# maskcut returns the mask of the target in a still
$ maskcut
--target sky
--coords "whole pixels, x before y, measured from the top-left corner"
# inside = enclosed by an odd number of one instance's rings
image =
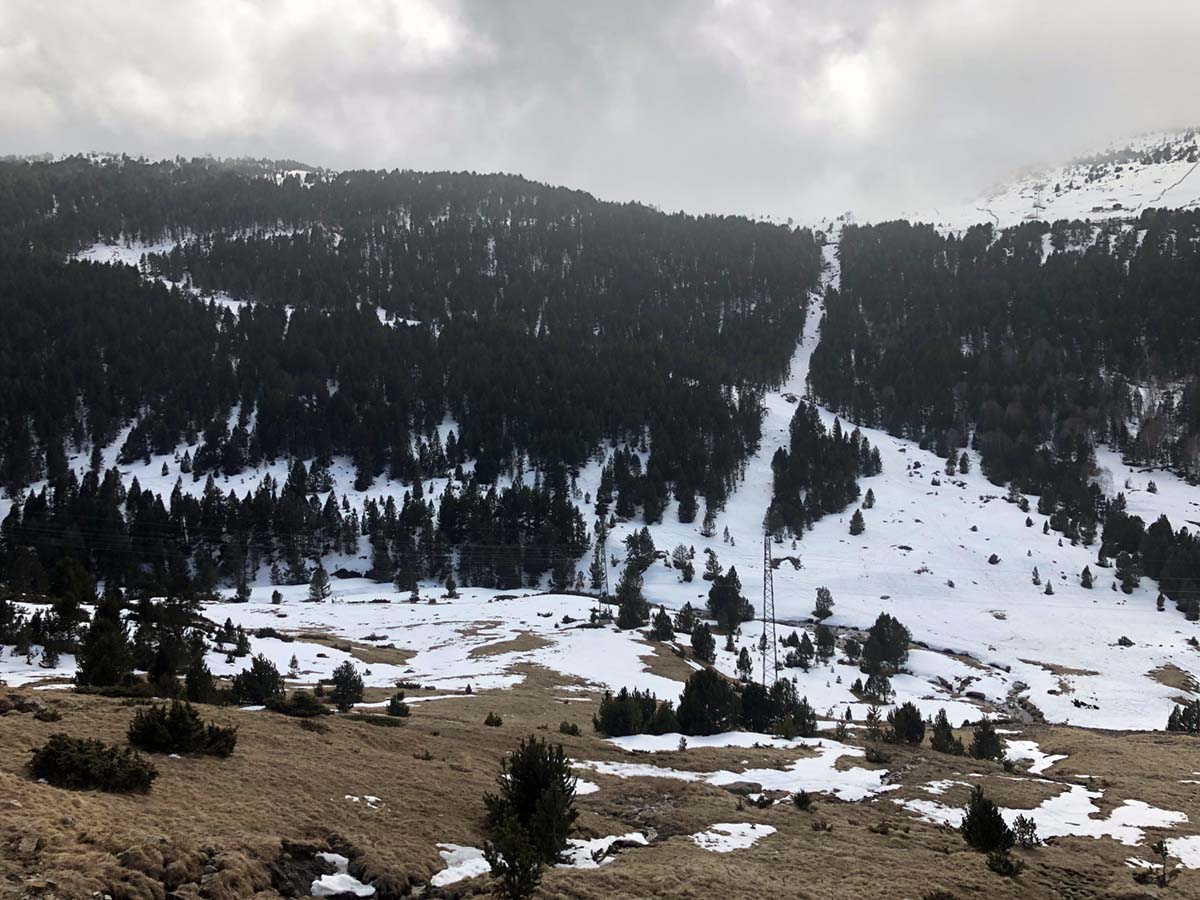
[[[0,0],[0,154],[108,151],[154,156],[203,155],[288,158],[333,168],[390,168],[505,171],[589,191],[606,200],[640,200],[668,210],[747,214],[810,222],[848,210],[874,219],[972,198],[1029,166],[1059,162],[1149,130],[1200,124],[1200,4],[1153,0],[894,0],[602,0],[119,0]]]

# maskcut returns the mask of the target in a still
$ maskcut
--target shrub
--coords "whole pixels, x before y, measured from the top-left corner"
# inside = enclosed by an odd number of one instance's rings
[[[401,691],[395,694],[389,699],[387,707],[387,715],[395,717],[407,717],[410,713],[409,705],[405,701],[405,693]]]
[[[265,705],[267,709],[287,716],[302,718],[309,718],[332,714],[330,710],[310,691],[298,690],[286,695],[282,694],[274,696],[268,699]]]
[[[513,817],[509,817],[492,829],[489,838],[485,841],[484,854],[492,874],[500,880],[501,895],[509,900],[527,900],[533,896],[542,878],[542,862],[529,837],[528,831]]]
[[[1178,732],[1190,734],[1200,734],[1200,700],[1196,700],[1182,706],[1176,705],[1173,709],[1168,718],[1166,730],[1170,732]]]
[[[485,718],[484,725],[490,727],[499,727],[503,725],[502,717],[493,712],[489,712]]]
[[[369,713],[355,712],[349,712],[342,717],[348,720],[359,722],[380,727],[393,728],[401,727],[404,723],[397,718],[388,716]]]
[[[329,726],[315,718],[306,718],[300,720],[299,724],[302,729],[308,731],[321,734],[325,734],[329,732]]]
[[[592,719],[596,730],[610,737],[618,737],[644,733],[659,734],[669,733],[678,730],[674,708],[669,701],[660,703],[652,692],[623,688],[614,696],[610,691],[604,694],[597,712]]]
[[[1015,877],[1020,874],[1024,867],[1024,862],[1011,856],[1007,851],[997,849],[988,853],[987,860],[988,868],[1000,875],[1007,877]]]
[[[154,766],[141,755],[132,750],[108,745],[99,740],[74,738],[63,734],[54,734],[42,748],[34,749],[29,766],[32,776],[58,787],[83,790],[94,789],[111,792],[147,792],[158,773]]]
[[[364,686],[362,678],[350,661],[346,660],[335,669],[332,675],[333,686],[329,696],[340,711],[346,712],[355,704],[362,701],[364,692]]]
[[[810,810],[812,803],[812,796],[805,790],[801,789],[793,794],[791,799],[795,807],[801,810]]]
[[[889,739],[893,742],[918,745],[923,741],[925,730],[925,723],[917,707],[911,702],[906,702],[901,706],[894,709],[888,714],[887,720],[890,727]]]
[[[564,720],[560,723],[559,730],[561,734],[572,736],[579,736],[581,733],[580,729],[578,725]]]
[[[237,727],[223,727],[211,722],[206,724],[190,704],[175,700],[170,705],[154,706],[137,710],[128,730],[128,740],[135,746],[150,753],[198,753],[228,758],[236,746]]]
[[[1000,851],[1004,853],[1013,846],[1015,836],[1004,820],[994,802],[985,796],[981,786],[976,786],[971,793],[960,828],[965,841],[975,849],[984,852]]]
[[[1024,815],[1018,815],[1014,820],[1012,828],[1016,844],[1025,850],[1040,845],[1041,841],[1037,834],[1036,823],[1032,818]]]
[[[499,793],[485,795],[484,801],[487,811],[485,823],[489,840],[498,847],[506,843],[520,847],[521,839],[517,832],[523,832],[529,846],[529,855],[542,865],[560,862],[578,813],[575,807],[576,781],[561,745],[549,743],[531,735],[505,758],[497,782]]]
[[[972,758],[998,760],[1003,757],[1003,750],[1000,739],[995,730],[990,720],[985,717],[975,726],[971,743],[969,749],[969,753]]]
[[[264,705],[272,698],[284,693],[284,681],[274,664],[261,654],[254,657],[249,668],[234,676],[231,691],[234,702],[250,705]]]

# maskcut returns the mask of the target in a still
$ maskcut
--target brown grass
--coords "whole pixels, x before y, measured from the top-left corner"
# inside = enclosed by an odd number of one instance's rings
[[[97,890],[118,898],[166,898],[168,889],[197,882],[178,896],[219,898],[272,897],[267,867],[283,839],[326,840],[335,833],[360,850],[366,877],[423,883],[443,866],[434,844],[443,840],[480,847],[481,796],[492,787],[501,757],[523,736],[535,732],[560,742],[575,759],[629,759],[591,730],[591,705],[556,700],[571,678],[525,666],[526,681],[516,688],[418,704],[400,728],[382,728],[328,716],[325,735],[305,731],[296,720],[266,713],[204,707],[204,717],[239,726],[238,748],[230,759],[155,757],[161,775],[147,796],[130,797],[65,791],[31,782],[23,769],[30,750],[56,731],[120,742],[133,711],[119,700],[55,692],[43,696],[64,714],[58,724],[15,713],[0,717],[0,897],[88,897]],[[1104,840],[1068,839],[1021,855],[1028,867],[1016,881],[1000,878],[952,831],[916,821],[892,800],[928,796],[919,786],[937,778],[979,782],[1004,806],[1032,807],[1080,774],[1096,775],[1108,810],[1128,797],[1199,816],[1200,786],[1179,784],[1200,768],[1200,742],[1176,734],[1115,734],[1039,725],[1024,730],[1047,751],[1071,754],[1046,780],[1014,779],[1001,766],[917,749],[886,747],[903,786],[867,802],[851,804],[820,798],[809,812],[785,803],[762,811],[717,787],[658,779],[623,779],[584,773],[602,789],[580,799],[579,835],[589,837],[653,829],[657,837],[650,848],[628,850],[600,870],[550,870],[538,897],[593,898],[915,898],[938,886],[961,898],[1109,898],[1150,896],[1133,883],[1124,858],[1149,852]],[[699,769],[786,764],[793,756],[766,748],[666,752],[652,758],[659,765]],[[762,822],[779,830],[750,849],[719,855],[699,850],[689,836],[717,822]],[[1172,897],[1200,897],[1200,872],[1187,872],[1169,889]],[[384,801],[377,811],[344,798],[369,794]],[[502,728],[483,728],[482,717],[490,709],[504,717]],[[584,732],[576,737],[558,734],[562,719],[578,723]],[[939,801],[961,804],[967,789],[954,788]],[[472,891],[487,879],[453,887],[446,897]],[[833,831],[813,831],[813,820],[827,821]]]
[[[1148,677],[1166,686],[1191,694],[1200,693],[1200,682],[1191,674],[1172,664],[1165,664],[1147,673]]]

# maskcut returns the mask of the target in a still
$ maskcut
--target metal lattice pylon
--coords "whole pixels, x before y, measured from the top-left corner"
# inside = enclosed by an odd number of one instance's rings
[[[760,641],[763,686],[768,687],[774,682],[778,668],[778,662],[775,603],[773,585],[773,571],[770,546],[771,538],[769,532],[764,531],[763,542],[763,590],[762,613],[762,635]]]

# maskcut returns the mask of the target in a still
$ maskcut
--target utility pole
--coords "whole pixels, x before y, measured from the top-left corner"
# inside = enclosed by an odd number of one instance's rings
[[[771,538],[769,531],[764,530],[763,541],[763,570],[762,635],[760,641],[760,649],[762,664],[762,680],[764,688],[769,688],[774,681],[778,670],[778,643],[776,629],[776,619],[773,583],[773,571],[770,546]],[[768,676],[768,646],[770,650],[770,667]]]

